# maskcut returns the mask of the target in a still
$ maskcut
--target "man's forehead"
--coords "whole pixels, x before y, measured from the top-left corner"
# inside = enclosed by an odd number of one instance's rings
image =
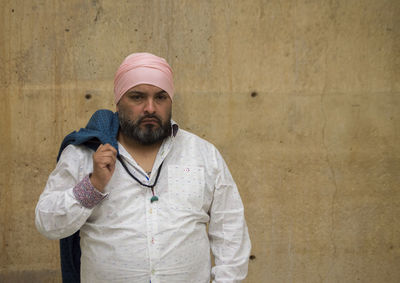
[[[129,89],[126,93],[134,92],[151,93],[156,93],[165,92],[166,94],[166,91],[156,86],[149,84],[139,84]]]

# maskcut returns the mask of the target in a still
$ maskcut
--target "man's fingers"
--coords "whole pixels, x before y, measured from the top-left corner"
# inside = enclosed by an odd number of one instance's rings
[[[93,157],[96,162],[105,162],[101,160],[108,157],[112,158],[112,162],[114,162],[115,164],[116,160],[117,152],[115,148],[108,144],[104,145],[100,145]]]
[[[106,156],[101,158],[97,160],[96,159],[97,164],[101,166],[101,167],[105,167],[109,165],[114,165],[116,163],[116,159],[114,157],[110,156]]]
[[[108,144],[102,144],[98,147],[97,151],[99,152],[106,151],[110,151],[116,154],[117,152],[117,151],[114,147],[107,143]]]
[[[106,145],[100,145],[96,151],[95,154],[96,157],[112,156],[116,157],[117,153],[117,150],[115,148],[108,144],[104,144]]]
[[[102,191],[109,181],[111,177],[114,172],[116,162],[117,150],[109,144],[100,144],[93,156],[93,173],[91,177],[91,182],[92,180],[94,186],[101,191]]]
[[[103,151],[99,152],[96,152],[96,156],[101,158],[102,157],[112,157],[116,158],[116,153],[115,153],[111,151]]]

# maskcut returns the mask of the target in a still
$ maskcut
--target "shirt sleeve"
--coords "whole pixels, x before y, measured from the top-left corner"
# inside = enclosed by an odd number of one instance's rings
[[[107,195],[102,193],[95,188],[92,184],[90,180],[90,174],[84,177],[79,183],[74,186],[73,191],[74,196],[81,204],[83,206],[87,208],[92,208],[102,201]]]
[[[209,234],[211,247],[215,260],[215,265],[212,269],[212,273],[213,283],[228,283],[241,282],[247,275],[249,257],[251,248],[251,244],[244,215],[244,208],[236,185],[230,173],[226,164],[218,152],[216,152],[218,173],[215,184],[214,197],[210,212]]]
[[[35,212],[35,223],[38,231],[48,238],[53,239],[60,239],[69,236],[78,231],[92,213],[93,207],[103,199],[106,195],[99,192],[91,185],[88,175],[92,170],[92,151],[82,146],[75,146],[69,145],[63,152],[54,171],[50,174],[44,190],[40,196]]]

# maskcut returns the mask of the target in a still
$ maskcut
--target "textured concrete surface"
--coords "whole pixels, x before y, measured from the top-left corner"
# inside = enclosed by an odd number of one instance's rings
[[[58,242],[43,238],[34,228],[34,208],[48,176],[55,164],[56,153],[64,135],[83,126],[97,108],[114,108],[112,94],[114,72],[124,57],[131,52],[148,51],[165,57],[174,69],[177,95],[174,104],[174,118],[181,126],[213,142],[223,154],[239,186],[244,203],[253,246],[247,282],[400,282],[400,122],[400,2],[380,0],[353,1],[339,0],[322,1],[292,0],[273,1],[251,0],[99,1],[1,0],[0,17],[0,154],[0,282],[59,282]]]

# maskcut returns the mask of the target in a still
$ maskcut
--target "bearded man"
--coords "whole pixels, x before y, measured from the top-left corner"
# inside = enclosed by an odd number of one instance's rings
[[[38,230],[49,239],[61,239],[60,244],[63,282],[169,282],[239,282],[246,277],[251,246],[244,215],[243,205],[234,181],[221,155],[212,144],[180,128],[171,118],[174,91],[172,71],[169,65],[164,59],[149,53],[134,53],[125,58],[118,70],[114,82],[114,92],[117,111],[99,110],[92,117],[86,127],[67,136],[61,145],[57,166],[50,176],[37,204],[35,222]],[[210,249],[215,259],[215,265],[211,266]]]

